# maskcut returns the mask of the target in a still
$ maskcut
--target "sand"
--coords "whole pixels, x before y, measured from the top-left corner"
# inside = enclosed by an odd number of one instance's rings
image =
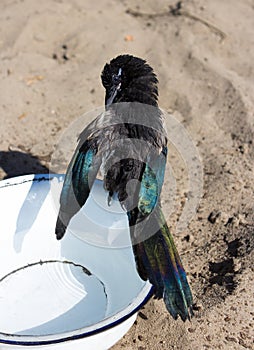
[[[193,199],[192,184],[188,186],[189,172],[188,164],[171,139],[170,145],[167,174],[162,197],[163,207],[190,280],[195,301],[195,317],[189,322],[174,321],[165,310],[163,302],[151,299],[139,315],[135,324],[127,334],[113,349],[152,349],[254,349],[254,280],[253,276],[254,188],[253,178],[254,152],[253,136],[254,130],[254,4],[252,0],[209,1],[199,0],[183,1],[180,13],[173,1],[117,1],[49,0],[41,1],[27,0],[19,1],[1,0],[0,5],[0,124],[0,178],[48,171],[52,154],[62,133],[81,115],[103,105],[104,92],[100,82],[100,72],[105,62],[122,53],[130,53],[146,59],[154,68],[159,78],[160,106],[176,118],[192,140],[202,171],[198,184],[198,190],[201,194],[197,209],[185,228],[178,225],[185,204]],[[169,5],[174,7],[175,11],[169,11]],[[174,188],[172,209],[172,183]]]

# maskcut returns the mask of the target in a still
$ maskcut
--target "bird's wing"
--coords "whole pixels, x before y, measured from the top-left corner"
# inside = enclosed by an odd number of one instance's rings
[[[87,139],[80,147],[78,147],[68,167],[63,186],[60,198],[60,207],[55,232],[58,240],[62,238],[71,219],[85,203],[88,197],[101,163],[100,157],[96,156],[97,153],[96,140]]]
[[[192,314],[192,306],[193,302],[192,295],[184,269],[179,255],[161,209],[160,205],[158,205],[145,223],[144,231],[150,232],[150,236],[145,240],[138,243],[133,247],[139,275],[142,279],[150,281],[154,288],[155,298],[163,298],[167,309],[175,320],[179,314],[183,321],[191,318]]]
[[[137,207],[128,213],[133,250],[139,275],[142,279],[150,281],[154,287],[155,295],[158,298],[163,298],[167,308],[171,315],[176,319],[179,314],[183,321],[190,318],[192,314],[192,296],[186,275],[172,237],[161,209],[160,200],[160,194],[164,179],[167,149],[164,147],[159,157],[154,156],[153,159],[148,159],[142,178],[139,194],[139,199]]]
[[[143,173],[140,188],[138,206],[139,213],[141,218],[145,217],[151,213],[157,204],[160,198],[160,195],[164,179],[167,155],[167,147],[163,147],[159,155],[150,155],[146,163],[145,169]]]
[[[159,155],[151,153],[148,158],[143,172],[139,188],[139,190],[137,206],[129,211],[127,212],[128,216],[130,228],[131,240],[134,245],[138,242],[142,241],[147,238],[144,229],[145,221],[148,216],[152,213],[154,209],[160,202],[160,195],[162,187],[164,180],[164,176],[166,164],[167,154],[167,147],[163,146],[161,151]]]

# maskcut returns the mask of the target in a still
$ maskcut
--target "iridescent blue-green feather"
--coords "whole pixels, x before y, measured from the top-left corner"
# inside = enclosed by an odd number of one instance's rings
[[[166,163],[167,149],[165,146],[159,156],[156,153],[153,157],[152,154],[147,161],[145,169],[142,175],[141,185],[140,188],[139,197],[138,208],[141,214],[142,220],[144,216],[149,215],[153,210],[157,204],[159,199],[162,187],[164,180],[165,169]]]
[[[162,211],[158,211],[158,215],[160,215],[160,220],[164,223],[159,233],[160,240],[156,247],[155,254],[159,263],[159,269],[160,269],[164,285],[163,298],[167,308],[174,318],[179,314],[184,321],[192,316],[192,296],[191,292],[184,269],[182,265],[181,260],[173,240],[173,238],[165,221]]]
[[[92,164],[93,164],[94,154],[93,150],[89,149],[88,149],[86,153],[80,152],[78,154],[75,162],[72,169],[71,168],[72,176],[72,184],[75,196],[80,206],[83,206],[90,192],[89,179],[89,175]]]
[[[58,240],[62,238],[71,219],[80,209],[85,203],[88,197],[100,165],[100,159],[95,157],[96,153],[96,149],[91,147],[87,141],[80,149],[77,149],[68,167],[65,178],[60,198],[60,207],[55,232]]]
[[[163,298],[167,308],[171,315],[176,319],[179,314],[182,320],[190,319],[192,312],[192,295],[183,266],[163,214],[160,205],[160,194],[164,178],[167,148],[164,148],[161,155],[148,160],[142,178],[139,194],[138,207],[128,212],[129,221],[134,253],[139,274],[144,280],[148,279],[154,287],[155,297],[159,298]]]
[[[146,240],[137,244],[134,248],[135,255],[139,265],[142,266],[143,276],[150,280],[155,288],[155,296],[159,298],[163,297],[166,307],[175,320],[179,314],[183,321],[190,318],[192,314],[192,296],[185,272],[178,253],[174,243],[173,238],[165,221],[161,208],[158,206],[146,222],[145,228],[148,232],[156,228],[156,224],[159,228],[153,235]]]

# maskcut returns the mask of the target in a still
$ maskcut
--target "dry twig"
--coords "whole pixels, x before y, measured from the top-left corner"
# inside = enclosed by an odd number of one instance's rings
[[[193,14],[188,11],[182,9],[182,2],[180,1],[173,6],[169,6],[169,10],[163,12],[150,14],[146,13],[144,13],[130,9],[129,9],[125,12],[135,17],[141,17],[145,18],[150,19],[172,15],[173,16],[183,16],[193,20],[201,23],[206,26],[223,40],[226,38],[226,34],[218,28],[209,22],[205,20],[200,17]]]

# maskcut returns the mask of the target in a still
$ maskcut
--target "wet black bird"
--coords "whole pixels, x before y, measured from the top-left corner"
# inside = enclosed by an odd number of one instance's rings
[[[190,318],[192,314],[192,294],[178,253],[161,209],[160,198],[161,189],[163,184],[167,153],[167,138],[163,123],[163,117],[157,103],[158,93],[157,78],[152,68],[142,59],[128,55],[120,55],[105,65],[101,75],[102,83],[106,91],[105,98],[105,112],[100,115],[80,134],[78,147],[68,167],[60,199],[60,208],[55,230],[57,239],[61,239],[64,235],[70,220],[86,202],[94,181],[98,175],[102,176],[104,187],[108,194],[108,206],[113,196],[117,196],[128,216],[132,245],[138,273],[143,280],[149,280],[153,286],[155,297],[164,299],[166,307],[175,320],[179,314],[183,321]]]

